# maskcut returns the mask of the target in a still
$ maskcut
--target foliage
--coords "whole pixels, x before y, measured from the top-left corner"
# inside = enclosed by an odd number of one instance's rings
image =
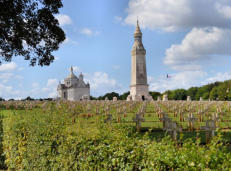
[[[37,62],[39,66],[48,65],[54,60],[54,56],[51,53],[59,48],[59,44],[65,40],[65,33],[59,26],[58,20],[53,15],[57,14],[62,6],[61,0],[1,0],[0,3],[0,55],[4,61],[11,61],[13,56],[24,56],[24,60],[30,60],[30,63],[33,67]]]
[[[34,99],[29,96],[22,100],[23,101],[27,100],[30,101],[36,100]]]
[[[226,80],[228,81],[221,82],[217,82],[205,85],[201,87],[192,87],[187,90],[182,89],[170,90],[167,91],[162,94],[167,94],[169,99],[172,100],[186,100],[187,96],[190,96],[192,100],[199,100],[200,98],[201,97],[206,100],[210,99],[213,100],[220,100],[222,101],[231,100],[231,88],[230,90],[231,84],[231,80]]]
[[[196,100],[195,94],[196,96],[198,89],[198,87],[192,87],[188,89],[187,92],[187,96],[190,96],[192,100]],[[199,99],[198,98],[198,100],[199,100]]]
[[[122,125],[104,124],[102,116],[98,115],[94,116],[94,122],[76,115],[75,122],[71,119],[71,115],[67,108],[66,104],[55,105],[55,103],[49,103],[45,109],[37,109],[22,111],[17,111],[5,115],[3,122],[4,133],[3,142],[5,155],[6,159],[5,162],[9,170],[172,170],[229,170],[231,167],[231,155],[223,144],[223,141],[220,134],[216,137],[207,145],[201,145],[199,138],[195,143],[189,139],[184,141],[179,144],[166,137],[158,141],[150,139],[149,131],[143,137],[140,133],[136,133],[134,127]]]
[[[119,100],[126,100],[128,95],[130,94],[130,92],[126,92],[124,93],[119,96]]]
[[[90,100],[96,100],[98,99],[92,96],[90,96]]]
[[[0,117],[0,169],[6,169],[6,167],[5,162],[4,164],[5,158],[3,148],[3,142],[2,144],[3,140],[3,119],[1,114]]]
[[[7,101],[16,101],[12,98]]]
[[[105,98],[109,98],[107,99],[111,100],[113,99],[113,97],[117,97],[117,100],[119,98],[119,94],[115,92],[110,92],[112,93],[107,93],[103,96],[101,96],[97,99],[100,100],[105,100]]]
[[[178,90],[173,90],[171,94],[170,99],[175,100],[186,100],[187,98],[187,91],[184,89],[176,89]]]
[[[153,91],[154,92],[149,92],[149,93],[155,101],[156,99],[157,101],[158,96],[161,96],[161,93]]]

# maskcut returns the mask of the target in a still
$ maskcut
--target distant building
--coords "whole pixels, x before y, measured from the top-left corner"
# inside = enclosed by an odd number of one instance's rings
[[[70,71],[70,75],[66,78],[64,80],[64,84],[59,83],[58,87],[57,88],[58,94],[58,98],[62,99],[63,100],[67,100],[74,101],[90,99],[90,87],[89,83],[86,84],[83,79],[83,75],[84,74],[80,73],[79,78],[73,73],[73,69],[71,66]]]

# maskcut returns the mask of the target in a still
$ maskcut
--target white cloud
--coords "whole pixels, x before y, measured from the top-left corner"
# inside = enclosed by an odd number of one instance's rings
[[[59,22],[60,26],[68,25],[72,23],[72,22],[71,18],[67,15],[63,14],[59,14],[57,15],[56,16],[56,17]]]
[[[3,72],[9,71],[13,71],[17,68],[17,64],[13,62],[9,62],[11,63],[1,64],[0,67],[0,71]]]
[[[98,31],[93,31],[92,29],[88,28],[82,28],[84,29],[80,30],[80,33],[88,36],[96,36],[100,34],[100,32]]]
[[[181,44],[173,45],[168,49],[166,51],[166,55],[164,61],[165,64],[170,65],[173,69],[182,70],[197,70],[201,68],[201,64],[206,61],[208,61],[214,58],[218,58],[218,56],[231,55],[231,30],[227,29],[222,29],[214,27],[208,27],[206,28],[196,28],[192,29],[192,31],[188,33],[182,41]]]
[[[24,67],[21,67],[17,69],[20,71],[24,70]]]
[[[114,79],[109,77],[107,73],[103,72],[95,72],[92,74],[86,74],[86,79],[84,79],[90,83],[90,85],[91,91],[94,97],[95,96],[104,95],[106,93],[114,91],[120,93],[122,89],[122,86]]]
[[[166,76],[160,77],[158,79],[154,79],[154,78],[149,76],[148,78],[149,88],[152,91],[156,91],[163,92],[167,90],[171,90],[181,88],[187,89],[191,87],[192,86],[199,86],[201,85],[201,81],[204,79],[207,74],[206,72],[200,71],[186,71],[177,73],[174,74],[170,74],[170,78],[166,78]]]
[[[13,77],[13,74],[11,73],[1,73],[0,75],[0,79],[3,80],[8,80]]]
[[[87,28],[83,28],[81,31],[81,33],[86,35],[91,36],[93,33],[91,29]]]
[[[73,71],[79,73],[81,72],[81,69],[77,66],[73,66]]]
[[[7,98],[8,100],[8,97],[14,98],[17,97],[20,93],[20,91],[14,90],[12,86],[8,86],[4,84],[0,83],[0,91],[1,89],[0,93],[0,97]]]
[[[65,41],[64,39],[63,45],[69,44],[74,45],[78,45],[78,42],[74,40],[70,39],[72,38],[66,37]],[[56,57],[55,59],[57,60]]]
[[[29,96],[33,98],[40,95],[41,93],[40,87],[38,82],[33,82],[32,85],[32,89],[29,90],[31,91],[25,92],[26,97],[27,96]]]
[[[24,77],[20,75],[15,75],[15,78],[19,80],[25,79],[24,78]]]
[[[217,81],[221,81],[230,80],[231,78],[231,73],[230,72],[226,72],[222,73],[223,72],[219,72],[217,73],[215,74],[217,75],[208,78],[204,81],[201,83],[204,84],[213,83]]]
[[[57,79],[51,78],[53,79],[48,79],[46,87],[42,88],[42,91],[46,94],[45,97],[53,98],[57,97],[57,93],[58,79]]]
[[[32,82],[32,87],[35,88],[39,88],[39,83],[35,82],[33,84]]]
[[[167,90],[172,90],[182,88],[186,89],[190,88],[194,86],[201,86],[216,82],[217,81],[221,81],[230,80],[231,78],[231,71],[227,72],[221,73],[223,72],[218,72],[212,76],[206,72],[199,70],[201,71],[185,71],[172,74],[170,74],[170,78],[166,78],[166,76],[163,76],[158,78],[154,78],[150,76],[148,76],[149,90],[152,91],[164,92]]]
[[[57,61],[61,58],[60,57],[56,56],[54,57],[56,62]]]
[[[1,79],[3,83],[9,82],[8,81],[13,79],[22,80],[23,78],[23,76],[19,75],[15,75],[12,73],[0,73],[0,81]]]
[[[122,18],[123,19],[121,16],[116,16],[115,15],[114,20],[118,23],[122,22]]]
[[[58,84],[58,80],[56,79],[48,79],[47,83],[47,87],[52,87],[56,86],[56,88]]]
[[[225,18],[230,19],[231,19],[231,6],[225,5],[223,5],[219,3],[216,4],[217,11],[225,17]]]
[[[175,30],[188,28],[213,26],[220,27],[231,27],[230,9],[231,1],[227,0],[130,0],[129,5],[127,11],[128,15],[125,19],[125,23],[130,24],[136,24],[137,17],[138,17],[142,26],[151,29],[159,29],[167,31],[175,31]]]

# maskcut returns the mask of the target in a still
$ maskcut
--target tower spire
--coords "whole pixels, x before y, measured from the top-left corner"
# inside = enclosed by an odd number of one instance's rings
[[[73,67],[71,65],[70,72],[73,73]]]
[[[137,22],[136,29],[134,35],[135,39],[137,37],[142,37],[142,33],[139,26],[139,21],[137,16]]]
[[[137,17],[137,27],[139,27],[139,23],[138,16]]]

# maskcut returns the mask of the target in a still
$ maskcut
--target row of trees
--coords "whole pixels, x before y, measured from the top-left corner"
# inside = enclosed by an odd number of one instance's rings
[[[154,100],[157,100],[158,96],[162,97],[165,94],[167,94],[169,100],[186,100],[188,95],[189,96],[190,96],[192,100],[199,100],[201,96],[204,100],[223,100],[221,101],[231,100],[231,80],[226,80],[228,81],[221,82],[217,82],[205,85],[206,86],[198,87],[192,87],[187,90],[185,89],[168,90],[163,93],[153,91],[149,92],[151,96],[152,96]],[[90,96],[91,100],[103,100],[107,98],[112,101],[113,97],[117,97],[118,100],[126,100],[128,95],[129,95],[129,92],[124,92],[126,93],[121,94],[114,92],[110,92],[112,93],[106,93],[106,94],[102,96],[96,97]],[[30,97],[21,100],[52,100],[51,98],[41,99],[34,99]],[[0,97],[0,101],[4,101],[6,100]],[[10,99],[11,102],[15,99]]]
[[[178,89],[165,91],[164,93],[157,92],[153,91],[149,92],[151,96],[152,96],[154,100],[157,100],[158,96],[162,97],[165,94],[167,94],[169,100],[186,100],[188,95],[189,96],[190,96],[192,100],[199,100],[201,96],[204,100],[220,100],[224,101],[227,100],[231,100],[231,80],[226,80],[228,81],[221,82],[217,82],[205,85],[201,87],[192,87],[186,90],[187,89]],[[92,97],[90,98],[93,100],[103,100],[107,97],[110,101],[114,98],[112,97],[117,97],[118,100],[126,100],[126,99],[130,92],[126,92],[122,94],[121,95],[115,92],[110,92],[112,93],[108,93],[103,96],[99,96],[98,98]]]
[[[42,98],[36,99],[32,98],[29,96],[24,99],[20,99],[23,101],[27,101],[25,100],[30,101],[32,101],[37,100],[42,101],[46,100],[44,101],[51,101],[54,99],[50,98]],[[0,97],[0,101],[6,101],[4,98]],[[14,101],[16,100],[12,98],[7,101]]]
[[[228,81],[221,82],[217,82],[205,85],[206,86],[198,87],[192,87],[187,90],[183,89],[178,89],[164,92],[163,94],[168,94],[169,99],[174,100],[186,100],[188,95],[189,96],[190,96],[192,100],[199,100],[200,98],[201,97],[206,100],[210,99],[211,100],[223,100],[221,101],[231,100],[231,93],[230,89],[231,85],[231,80],[226,80]]]
[[[94,97],[91,96],[91,100],[104,100],[105,98],[109,98],[107,99],[111,100],[114,98],[112,97],[117,97],[118,100],[126,100],[127,96],[131,93],[127,92],[123,93],[124,94],[119,95],[119,93],[113,92],[109,93],[107,93],[103,96],[99,96],[98,98]]]

